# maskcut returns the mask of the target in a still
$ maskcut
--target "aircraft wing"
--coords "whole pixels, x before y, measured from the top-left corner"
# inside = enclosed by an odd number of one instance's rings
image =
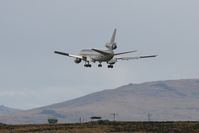
[[[130,57],[123,57],[115,58],[118,60],[131,60],[136,59],[149,58],[157,57],[157,55],[150,55],[148,56],[144,56]]]
[[[82,59],[85,57],[78,55],[74,55],[67,53],[58,51],[54,51],[55,54],[58,54],[70,57]]]
[[[113,54],[115,55],[118,55],[130,53],[135,52],[137,52],[137,50],[133,50],[135,51],[130,51],[118,53]]]

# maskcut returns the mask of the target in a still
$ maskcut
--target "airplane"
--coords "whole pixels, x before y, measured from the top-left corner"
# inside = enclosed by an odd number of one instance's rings
[[[123,52],[117,53],[114,52],[115,49],[117,49],[117,45],[115,41],[116,35],[116,33],[117,29],[115,28],[112,35],[110,42],[106,43],[105,45],[107,49],[106,50],[96,49],[85,49],[81,50],[79,54],[77,55],[75,55],[68,53],[58,51],[54,51],[55,54],[58,54],[74,58],[74,62],[78,64],[82,62],[80,61],[84,61],[85,62],[84,66],[87,67],[91,67],[91,63],[94,63],[99,62],[98,67],[102,67],[102,62],[105,62],[109,65],[106,67],[111,68],[113,68],[113,65],[120,60],[131,60],[135,59],[150,58],[158,56],[156,55],[141,56],[133,57],[118,57],[118,55],[128,54],[129,53],[136,52],[136,50]]]

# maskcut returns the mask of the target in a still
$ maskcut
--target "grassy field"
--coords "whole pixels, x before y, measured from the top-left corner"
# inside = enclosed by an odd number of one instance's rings
[[[40,125],[0,125],[0,133],[199,133],[199,122],[101,122],[99,123],[94,123],[74,124],[60,124],[50,125],[46,124]]]

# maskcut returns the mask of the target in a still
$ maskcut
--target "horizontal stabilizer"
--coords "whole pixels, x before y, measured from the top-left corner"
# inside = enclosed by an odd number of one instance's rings
[[[110,53],[100,50],[96,49],[91,49],[94,51],[104,55],[110,55]]]

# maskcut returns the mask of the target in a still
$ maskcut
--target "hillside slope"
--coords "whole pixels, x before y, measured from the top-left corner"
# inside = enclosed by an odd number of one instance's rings
[[[5,105],[0,105],[0,116],[3,115],[7,115],[15,113],[20,111],[20,110],[8,107],[4,106]]]
[[[147,114],[150,114],[150,119],[153,121],[179,121],[199,120],[199,79],[191,79],[187,80],[176,80],[164,81],[150,82],[139,84],[130,84],[116,88],[117,89],[106,90],[87,95],[76,99],[56,104],[26,111],[21,112],[13,115],[5,116],[0,116],[0,120],[6,123],[46,123],[49,116],[58,118],[62,122],[78,122],[81,116],[81,121],[89,121],[89,117],[94,116],[100,116],[104,119],[112,120],[112,113],[116,113],[116,119],[123,121],[145,121],[149,119]]]

